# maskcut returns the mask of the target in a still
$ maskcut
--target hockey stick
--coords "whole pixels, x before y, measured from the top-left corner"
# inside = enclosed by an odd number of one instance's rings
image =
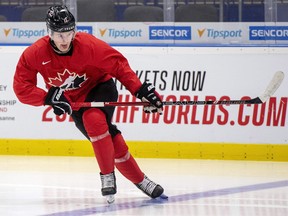
[[[231,104],[235,105],[244,104],[261,104],[266,102],[275,92],[278,89],[284,78],[284,73],[281,71],[277,71],[274,75],[272,79],[264,92],[261,96],[256,97],[252,99],[242,100],[220,100],[210,101],[212,100],[206,101],[165,101],[164,100],[163,105],[218,105]],[[117,106],[142,106],[149,105],[149,102],[75,102],[77,103],[72,103],[72,106],[77,107],[96,107]]]

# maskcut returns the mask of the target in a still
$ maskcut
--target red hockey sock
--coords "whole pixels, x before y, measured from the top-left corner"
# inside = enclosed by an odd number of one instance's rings
[[[115,165],[121,174],[133,183],[135,184],[140,182],[144,179],[144,175],[137,163],[133,157],[128,151],[128,147],[121,134],[119,132],[113,139],[114,146],[115,152]]]
[[[83,117],[83,122],[88,135],[89,136],[92,143],[93,148],[99,167],[102,174],[106,174],[110,173],[114,171],[114,148],[113,144],[112,139],[108,130],[108,126],[106,121],[106,117],[104,113],[100,110],[95,108],[96,109],[90,109],[84,112]]]
[[[98,141],[92,142],[93,149],[99,166],[100,170],[102,174],[108,174],[114,171],[114,150],[112,140],[110,136],[110,135]]]

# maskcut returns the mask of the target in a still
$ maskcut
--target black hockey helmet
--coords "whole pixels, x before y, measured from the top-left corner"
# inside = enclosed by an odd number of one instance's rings
[[[66,6],[59,5],[57,6],[52,6],[48,9],[46,19],[46,23],[48,30],[51,30],[57,32],[65,32],[73,30],[75,30],[75,25],[76,27],[75,20],[75,19],[73,15],[68,9]]]

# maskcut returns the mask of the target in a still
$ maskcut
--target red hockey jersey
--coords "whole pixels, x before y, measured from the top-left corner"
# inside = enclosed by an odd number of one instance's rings
[[[43,89],[37,87],[37,75],[39,72],[42,76],[48,89],[52,86],[58,86],[65,89],[64,95],[72,102],[83,102],[91,89],[99,83],[107,81],[113,77],[120,81],[133,95],[140,88],[141,83],[135,73],[130,67],[127,60],[123,55],[106,43],[86,33],[77,33],[73,42],[73,52],[71,56],[65,56],[56,54],[50,44],[48,36],[41,38],[29,47],[25,49],[18,62],[15,73],[13,86],[15,94],[22,103],[38,106],[43,105],[47,92]]]

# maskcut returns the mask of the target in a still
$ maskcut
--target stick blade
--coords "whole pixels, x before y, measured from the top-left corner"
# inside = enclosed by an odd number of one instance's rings
[[[274,75],[272,80],[270,82],[268,86],[262,95],[260,96],[259,97],[263,104],[265,102],[274,94],[281,84],[284,78],[284,72],[280,71],[277,71]]]

